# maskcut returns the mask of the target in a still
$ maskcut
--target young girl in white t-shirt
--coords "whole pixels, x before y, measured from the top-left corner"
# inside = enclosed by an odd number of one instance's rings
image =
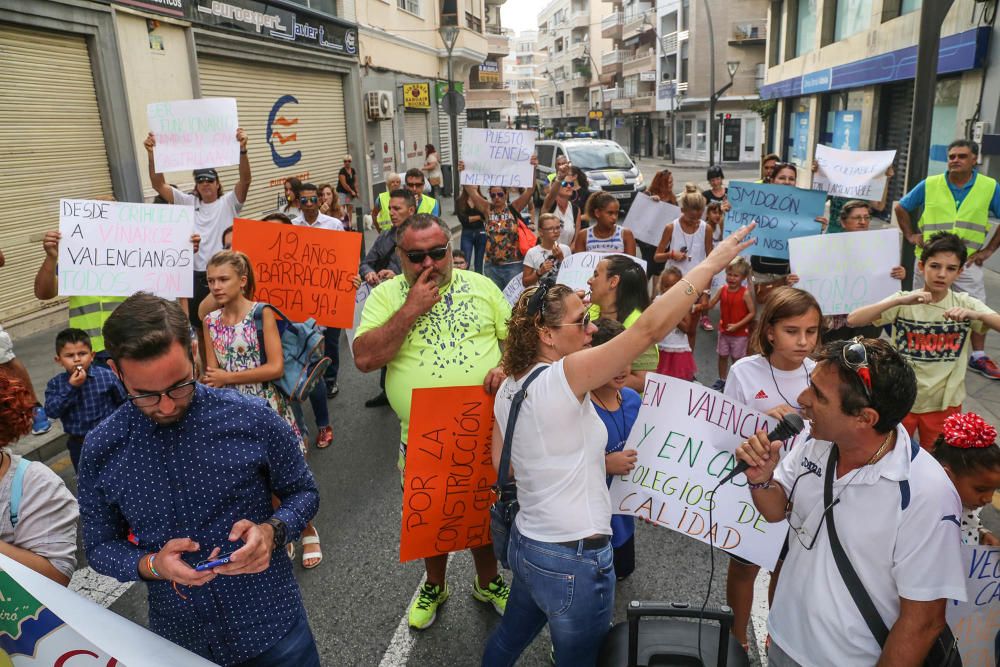
[[[934,443],[933,454],[954,484],[962,503],[961,535],[963,544],[1000,546],[1000,538],[981,526],[980,513],[983,507],[990,503],[1000,485],[1000,446],[998,446],[996,429],[974,413],[957,413],[945,418],[942,432]]]
[[[798,397],[810,384],[810,375],[816,363],[810,358],[820,341],[822,316],[820,307],[812,295],[799,289],[783,287],[774,290],[763,308],[758,326],[751,334],[750,348],[755,354],[740,359],[731,367],[725,386],[725,395],[736,402],[779,419],[786,414],[799,411]],[[734,611],[734,634],[743,647],[747,645],[747,629],[753,601],[754,583],[759,572],[759,566],[732,555],[727,577],[727,603]],[[772,599],[781,563],[780,559],[771,579],[768,599]],[[801,441],[807,436],[804,430],[791,442]],[[783,559],[787,544],[781,555]]]

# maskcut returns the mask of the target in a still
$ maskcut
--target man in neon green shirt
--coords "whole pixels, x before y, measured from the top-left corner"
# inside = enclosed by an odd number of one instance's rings
[[[505,377],[498,367],[502,356],[498,342],[506,338],[510,307],[500,290],[488,278],[470,271],[453,271],[450,229],[436,216],[416,213],[400,225],[397,231],[397,247],[403,274],[375,286],[366,302],[353,345],[356,366],[365,373],[386,366],[386,394],[401,423],[400,472],[405,465],[412,390],[419,388],[461,386],[482,383],[488,392],[493,394]],[[425,629],[435,621],[437,609],[451,595],[446,582],[447,554],[425,559],[426,579],[409,611],[409,625],[416,629]],[[477,600],[490,604],[502,615],[510,591],[498,571],[491,544],[471,550],[477,571],[472,593]]]

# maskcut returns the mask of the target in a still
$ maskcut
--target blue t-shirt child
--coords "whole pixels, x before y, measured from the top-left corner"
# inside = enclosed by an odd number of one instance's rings
[[[606,410],[596,402],[593,402],[596,412],[604,423],[608,434],[608,441],[605,452],[609,454],[623,450],[631,430],[636,420],[641,404],[641,398],[638,392],[626,387],[621,390],[621,407],[613,411]],[[635,529],[634,516],[613,514],[611,520],[612,534],[612,546],[617,549],[630,540],[634,535]],[[610,487],[612,478],[608,475],[607,482]]]

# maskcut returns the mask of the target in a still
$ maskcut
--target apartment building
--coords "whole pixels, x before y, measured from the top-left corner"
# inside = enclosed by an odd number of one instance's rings
[[[466,109],[469,127],[507,127],[511,119],[503,116],[502,111],[510,109],[513,103],[513,96],[505,77],[506,60],[510,51],[513,32],[505,29],[500,24],[500,15],[499,6],[486,6],[486,15],[487,57],[484,62],[471,68],[466,89]]]
[[[897,150],[896,175],[889,187],[889,197],[896,200],[902,195],[908,156],[916,56],[922,4],[921,0],[791,0],[771,7],[767,51],[769,65],[761,96],[777,102],[769,123],[768,147],[798,165],[810,165],[816,143],[854,150]],[[972,0],[956,0],[941,27],[941,41],[931,137],[929,174],[945,172],[947,145],[956,138],[972,136],[978,120],[997,122],[997,74],[985,70],[992,50],[996,54],[987,4]]]
[[[579,127],[601,128],[601,121],[593,113],[591,87],[598,83],[600,58],[611,49],[611,41],[601,35],[601,19],[611,11],[611,5],[597,0],[552,0],[538,15],[538,47],[545,55],[545,63],[541,66],[540,117],[543,125],[557,131],[572,131]]]
[[[491,86],[495,83],[482,73],[491,69],[507,47],[498,40],[500,7],[505,0],[356,0],[362,99],[365,112],[367,170],[373,184],[372,194],[384,191],[386,174],[424,165],[426,144],[436,145],[448,184],[452,166],[450,120],[441,103],[448,88],[448,51],[439,30],[444,25],[459,29],[452,52],[454,86],[467,95],[466,109],[458,117],[459,135],[467,123],[482,125],[482,121],[472,121],[492,109]],[[470,78],[475,82],[477,92],[472,92]]]
[[[512,95],[512,106],[502,114],[509,119],[512,127],[519,129],[539,128],[539,90],[543,81],[540,72],[546,56],[538,47],[538,31],[524,31],[517,34],[512,41],[512,54],[505,59],[505,78]]]

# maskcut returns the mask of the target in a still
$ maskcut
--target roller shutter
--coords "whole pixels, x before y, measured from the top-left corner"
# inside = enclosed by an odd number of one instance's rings
[[[63,198],[84,198],[111,197],[113,190],[86,39],[68,34],[44,32],[0,25],[0,52],[3,56],[0,71],[0,153],[3,157],[0,172],[0,245],[7,262],[0,272],[0,324],[30,315],[46,306],[33,297],[33,278],[43,258],[40,239],[44,231],[58,227],[58,199]]]
[[[451,142],[450,117],[439,104],[438,111],[438,122],[440,138],[440,146],[437,147],[441,163],[449,165],[452,163],[451,157]],[[459,155],[461,155],[461,137],[463,129],[467,126],[467,118],[466,111],[464,110],[457,117],[457,124],[459,139]]]
[[[888,193],[888,202],[892,203],[902,198],[905,193],[905,182],[908,163],[909,140],[912,124],[912,109],[914,90],[913,80],[883,86],[880,93],[879,130],[876,141],[876,150],[897,150],[897,156],[894,164],[895,176],[887,183]]]
[[[423,111],[406,111],[404,115],[404,133],[406,164],[406,168],[421,168],[424,164],[424,147],[429,142],[428,123],[428,114]]]
[[[248,61],[199,55],[198,65],[202,97],[236,97],[240,124],[248,134],[248,148],[253,180],[242,215],[246,217],[258,217],[276,209],[283,194],[283,181],[292,176],[317,184],[330,183],[335,185],[342,160],[348,149],[342,75],[318,71],[286,68]],[[239,178],[236,166],[219,170],[224,188],[231,188]]]

